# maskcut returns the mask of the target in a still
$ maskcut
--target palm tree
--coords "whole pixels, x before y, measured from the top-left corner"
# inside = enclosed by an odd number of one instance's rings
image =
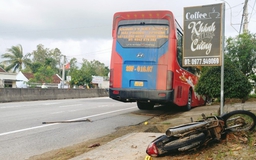
[[[15,71],[16,73],[17,68],[20,72],[22,70],[23,64],[25,67],[29,66],[29,65],[31,61],[28,57],[28,55],[23,56],[23,50],[21,45],[20,44],[16,46],[12,46],[12,47],[7,49],[7,53],[2,54],[2,58],[7,59],[2,62],[3,64],[7,64],[7,66],[5,68],[6,71],[10,71],[12,68],[14,73]]]

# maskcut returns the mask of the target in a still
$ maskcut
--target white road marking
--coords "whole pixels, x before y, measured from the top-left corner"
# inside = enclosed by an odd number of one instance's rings
[[[55,124],[46,124],[48,125],[44,125],[32,127],[18,130],[8,132],[2,133],[1,132],[0,136],[9,135],[10,134],[22,132],[32,130],[42,128],[54,125],[57,125]]]
[[[52,124],[46,124],[38,126],[27,128],[22,129],[8,132],[0,133],[0,136],[10,135],[11,134],[18,133],[22,132],[36,129],[43,128],[59,124],[60,123],[56,123]],[[85,119],[95,117],[109,114],[123,111],[128,110],[134,109],[138,107],[131,107],[129,108],[123,109],[111,111],[97,114],[89,116],[82,117],[74,119],[68,120],[66,121],[72,121]]]
[[[44,103],[41,105],[55,105],[60,103],[55,103],[57,102],[53,103]]]
[[[6,109],[13,108],[25,107],[27,106],[3,106],[5,107],[0,107],[0,109],[5,109],[8,108]]]
[[[11,102],[7,104],[8,103],[0,103],[0,109],[7,109],[12,108],[29,107],[31,106],[36,107],[40,107],[42,105],[46,106],[51,105],[57,105],[63,102],[64,100],[64,99],[62,100],[52,100],[55,102],[46,102],[45,104],[45,101],[37,101],[35,102],[41,105],[36,106],[34,105],[34,101],[26,102]],[[78,99],[79,100],[83,100],[88,101],[100,99],[111,99],[108,97],[94,97],[90,98]],[[67,101],[72,101],[75,99],[65,99]],[[15,104],[17,104],[17,106],[13,106]],[[12,105],[12,106],[8,106],[11,105]]]
[[[111,99],[108,97],[91,97],[93,98],[89,98],[92,99]]]
[[[75,109],[77,110],[73,109],[75,110],[71,110],[67,112],[75,112],[80,111],[84,111],[84,109]]]
[[[112,107],[109,105],[100,105],[96,107],[98,108],[102,108],[103,106],[103,108],[108,107]]]
[[[66,112],[64,111],[59,111],[57,112],[53,112],[49,114],[60,114]]]
[[[82,119],[90,118],[99,116],[109,114],[118,112],[128,110],[138,108],[136,107],[129,107],[131,108],[122,109],[108,112],[97,114],[89,116],[79,118],[70,120],[69,121],[81,120]]]
[[[71,105],[66,105],[58,107],[61,108],[69,107],[80,106],[84,104],[73,104]]]

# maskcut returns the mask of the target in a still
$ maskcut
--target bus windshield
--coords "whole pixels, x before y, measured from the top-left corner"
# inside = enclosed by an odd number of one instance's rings
[[[123,47],[134,48],[138,47],[143,48],[159,48],[165,43],[168,41],[169,29],[169,25],[165,23],[152,23],[152,19],[150,24],[144,21],[137,24],[131,24],[127,25],[124,23],[129,23],[121,21],[118,28],[117,35],[117,40],[120,44]]]

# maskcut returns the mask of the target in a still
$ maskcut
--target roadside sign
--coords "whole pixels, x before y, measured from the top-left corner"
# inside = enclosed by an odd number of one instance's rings
[[[184,29],[183,52],[183,63],[182,61],[184,67],[189,66],[221,66],[222,58],[223,47],[224,33],[224,3],[219,4],[207,5],[202,6],[190,7],[184,8]]]
[[[92,83],[96,83],[99,84],[103,83],[103,77],[101,76],[92,76]]]

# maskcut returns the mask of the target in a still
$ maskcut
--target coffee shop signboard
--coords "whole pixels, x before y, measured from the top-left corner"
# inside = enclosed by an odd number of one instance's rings
[[[190,66],[220,66],[222,61],[223,41],[224,36],[223,32],[224,28],[224,5],[222,2],[221,4],[207,5],[206,6],[188,7],[184,8],[184,30],[183,53],[183,67]]]

